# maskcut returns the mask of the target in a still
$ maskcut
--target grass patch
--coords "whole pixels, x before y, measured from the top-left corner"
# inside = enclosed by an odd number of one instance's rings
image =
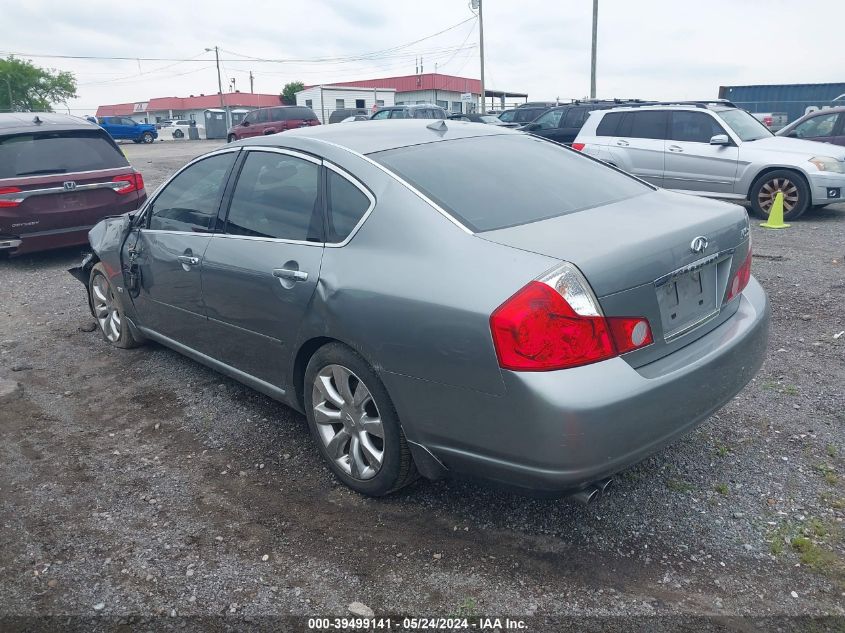
[[[793,385],[787,385],[783,387],[783,393],[784,393],[788,395],[798,395],[799,391],[797,387]]]
[[[723,445],[718,445],[715,447],[716,453],[718,456],[723,458],[727,456],[730,452],[730,450],[727,446]]]
[[[815,465],[814,469],[821,474],[827,483],[831,485],[836,485],[838,481],[838,476],[835,471],[833,467],[825,463]]]
[[[763,389],[774,391],[775,391],[779,389],[779,385],[777,382],[773,381],[766,381],[760,384]]]
[[[835,570],[840,563],[837,556],[832,552],[822,548],[807,537],[800,536],[792,538],[791,545],[800,555],[800,560],[803,565],[820,572],[829,572]]]
[[[470,618],[479,616],[477,609],[477,601],[471,597],[466,597],[458,606],[454,613],[451,614],[450,617],[457,618]]]
[[[728,485],[724,483],[720,483],[713,487],[715,491],[724,496],[728,496],[729,490]]]
[[[685,493],[691,491],[694,487],[689,483],[682,480],[671,479],[666,482],[666,487],[672,491]]]
[[[828,456],[833,458],[837,456],[837,451],[836,447],[832,444],[828,444],[826,447],[826,451]]]

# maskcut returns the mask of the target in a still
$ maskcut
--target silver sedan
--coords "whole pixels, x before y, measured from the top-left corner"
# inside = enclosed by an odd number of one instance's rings
[[[165,183],[136,213],[102,221],[89,234],[93,251],[73,273],[87,285],[90,306],[108,343],[125,348],[153,339],[305,413],[319,451],[338,479],[363,494],[384,495],[407,485],[419,476],[473,475],[524,490],[597,497],[613,475],[688,432],[733,397],[754,376],[764,357],[770,315],[766,295],[750,274],[751,248],[747,216],[743,207],[662,191],[600,162],[546,140],[494,126],[453,121],[406,120],[317,127],[238,142],[194,160]]]

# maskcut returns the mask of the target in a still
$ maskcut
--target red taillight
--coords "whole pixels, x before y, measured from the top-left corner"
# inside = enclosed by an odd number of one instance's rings
[[[581,151],[584,149],[585,145],[584,143],[572,143],[571,148],[577,151]]]
[[[141,191],[144,187],[143,176],[139,173],[131,173],[133,174],[121,175],[112,179],[112,182],[119,183],[127,183],[114,189],[116,193],[123,195],[136,191]]]
[[[12,198],[14,197],[9,197],[4,199],[0,198],[0,208],[6,208],[15,207],[19,205],[22,199]],[[3,196],[7,194],[13,194],[21,192],[21,189],[17,187],[0,187],[0,196]]]
[[[600,314],[589,293],[584,290],[579,279],[572,276],[563,282],[532,281],[495,310],[490,319],[491,334],[501,368],[520,371],[544,371],[571,368],[604,360],[652,343],[652,337],[648,321],[643,318],[626,318],[614,317],[607,319]],[[566,300],[565,293],[570,290],[572,303]],[[573,309],[573,305],[578,307],[583,314]]]
[[[745,288],[749,282],[751,274],[752,256],[752,251],[750,243],[745,261],[739,267],[733,277],[729,285],[727,297],[725,301],[728,302],[741,293]]]

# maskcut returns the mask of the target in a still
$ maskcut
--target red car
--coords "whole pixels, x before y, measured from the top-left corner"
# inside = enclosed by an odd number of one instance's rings
[[[242,121],[228,130],[227,141],[231,142],[254,136],[267,135],[308,126],[320,125],[318,118],[311,108],[300,106],[277,106],[279,107],[262,108],[248,112]]]
[[[99,126],[77,117],[51,113],[2,113],[0,117],[0,252],[14,255],[68,246],[88,244],[87,233],[102,218],[136,210],[146,198],[142,176],[129,163],[112,138]]]

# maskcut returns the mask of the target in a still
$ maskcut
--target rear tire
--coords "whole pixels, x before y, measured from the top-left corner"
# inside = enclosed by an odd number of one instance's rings
[[[151,132],[146,132],[143,134],[141,139],[143,143],[148,144],[153,143],[155,139],[154,138]]]
[[[801,216],[810,205],[810,190],[805,180],[795,172],[787,170],[776,170],[767,173],[757,179],[751,187],[750,200],[752,212],[759,217],[767,219],[776,194],[782,191],[784,200],[784,221],[794,220]]]
[[[100,333],[107,342],[117,347],[127,349],[139,346],[142,342],[136,339],[133,335],[125,315],[121,298],[115,291],[102,263],[98,263],[92,268],[89,286],[89,299]]]
[[[318,350],[310,359],[306,369],[304,383],[304,402],[309,427],[320,452],[332,472],[346,485],[359,493],[372,496],[384,496],[412,483],[418,475],[395,409],[385,387],[373,369],[359,354],[341,343],[329,343]]]
[[[176,129],[172,134],[173,138],[175,138],[180,139],[184,137],[184,133],[182,130]]]

